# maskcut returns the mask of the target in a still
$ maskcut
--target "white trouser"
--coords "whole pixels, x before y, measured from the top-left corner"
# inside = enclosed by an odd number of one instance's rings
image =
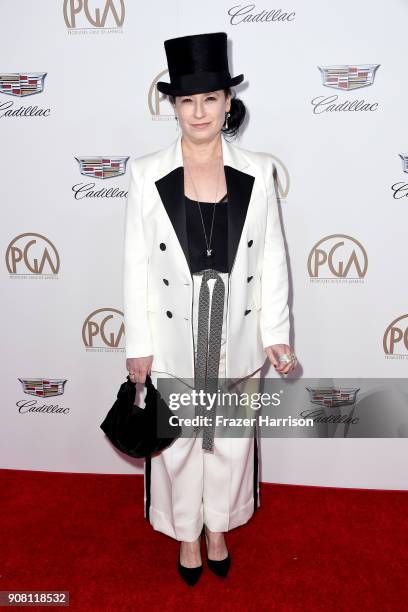
[[[177,438],[168,448],[146,460],[144,476],[144,515],[155,529],[181,541],[193,541],[198,538],[205,523],[211,531],[225,532],[247,522],[259,505],[258,446],[256,437],[222,438],[215,436],[213,451],[202,450],[202,436]],[[225,377],[226,313],[228,278],[227,273],[220,273],[226,287],[220,358],[219,377]],[[252,375],[235,381],[233,391],[239,393],[259,390],[260,370]],[[193,330],[196,345],[198,316],[198,297],[202,276],[193,275],[194,283],[193,312]],[[173,379],[172,392],[192,391],[181,379]],[[151,379],[156,387],[158,378],[173,378],[168,374],[152,370]],[[211,278],[208,282],[211,296],[215,280]]]

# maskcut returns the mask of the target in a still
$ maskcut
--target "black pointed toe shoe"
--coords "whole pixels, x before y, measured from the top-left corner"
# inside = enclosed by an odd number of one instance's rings
[[[203,571],[203,565],[191,568],[183,566],[180,561],[180,555],[178,561],[178,569],[179,573],[185,582],[190,586],[194,586],[200,578]]]
[[[207,557],[207,564],[209,569],[215,574],[220,577],[225,578],[229,571],[231,563],[231,557],[229,552],[227,556],[224,560],[212,560]]]
[[[226,577],[229,571],[231,563],[231,556],[228,551],[227,558],[220,560],[212,560],[207,556],[207,563],[208,567],[213,573],[219,577],[224,578]],[[207,551],[208,549],[208,539],[206,533],[205,537],[207,545]]]

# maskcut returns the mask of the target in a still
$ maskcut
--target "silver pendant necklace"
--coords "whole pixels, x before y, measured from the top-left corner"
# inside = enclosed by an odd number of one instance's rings
[[[205,256],[207,260],[213,259],[214,255],[215,257],[214,249],[211,248],[211,244],[213,229],[214,220],[215,212],[215,207],[217,203],[219,179],[221,164],[218,169],[217,177],[216,196],[213,208],[212,222],[211,226],[210,237],[209,241],[207,240],[207,236],[203,219],[202,211],[201,210],[201,206],[197,196],[197,191],[190,171],[187,167],[193,187],[195,192],[197,203],[198,204],[206,244],[206,251]]]

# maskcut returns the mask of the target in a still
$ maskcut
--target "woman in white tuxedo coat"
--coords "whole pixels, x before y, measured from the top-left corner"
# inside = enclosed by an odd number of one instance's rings
[[[149,373],[155,386],[159,378],[171,377],[178,391],[183,391],[183,381],[220,377],[235,381],[234,390],[244,391],[258,383],[261,368],[267,356],[278,373],[285,375],[296,366],[296,358],[289,344],[288,282],[286,256],[274,185],[274,165],[270,154],[252,152],[228,142],[223,135],[236,135],[245,115],[245,106],[232,93],[230,87],[242,81],[243,75],[231,79],[228,69],[226,33],[214,33],[181,37],[164,41],[171,83],[158,82],[158,90],[170,96],[179,128],[177,139],[165,148],[139,157],[130,163],[131,175],[126,212],[124,263],[124,304],[127,368],[132,381],[142,384]],[[258,472],[258,454],[256,435],[233,439],[215,437],[212,428],[202,428],[200,436],[178,438],[164,451],[145,461],[145,515],[154,528],[180,541],[179,572],[189,585],[194,584],[201,575],[200,536],[205,525],[208,567],[217,575],[226,577],[231,561],[223,533],[247,522],[259,505]]]

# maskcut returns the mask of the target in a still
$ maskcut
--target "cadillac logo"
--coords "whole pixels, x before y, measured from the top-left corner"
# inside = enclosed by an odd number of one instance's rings
[[[354,404],[359,388],[349,388],[319,387],[317,388],[305,387],[309,393],[309,398],[312,403],[324,406],[325,407],[332,407],[350,405]]]
[[[322,76],[323,85],[329,87],[345,91],[348,91],[368,86],[373,84],[375,73],[379,66],[379,64],[368,64],[364,65],[345,65],[323,66],[318,66]]]
[[[130,157],[99,157],[95,156],[93,157],[77,157],[75,158],[78,162],[81,174],[95,178],[107,179],[125,174],[126,170],[126,164],[129,158]]]
[[[48,397],[60,395],[64,394],[64,386],[67,381],[66,379],[53,379],[31,378],[28,379],[22,378],[17,379],[21,382],[24,393],[40,397]]]
[[[402,159],[402,163],[403,171],[407,173],[408,171],[408,154],[399,154],[399,157]]]
[[[21,97],[41,93],[44,88],[44,80],[47,73],[10,73],[8,74],[0,74],[0,92],[10,95]]]

